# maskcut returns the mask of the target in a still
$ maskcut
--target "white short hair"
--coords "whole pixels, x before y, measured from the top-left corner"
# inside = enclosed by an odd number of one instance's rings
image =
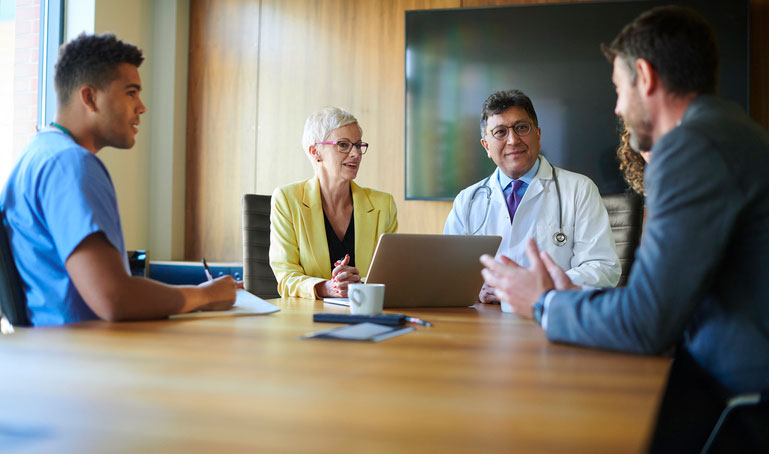
[[[305,123],[302,139],[302,146],[310,161],[314,162],[312,156],[309,155],[309,147],[315,143],[324,141],[333,130],[352,124],[357,124],[362,135],[362,128],[359,127],[358,120],[350,113],[337,107],[329,106],[320,109],[310,114]]]

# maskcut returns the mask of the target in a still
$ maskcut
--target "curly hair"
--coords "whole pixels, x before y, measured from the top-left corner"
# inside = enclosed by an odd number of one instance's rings
[[[144,60],[141,50],[135,46],[121,41],[113,34],[89,35],[82,33],[77,37],[59,48],[58,60],[55,66],[54,82],[59,106],[66,106],[69,102],[73,91],[78,87],[84,85],[90,85],[98,89],[102,89],[115,79],[117,67],[120,63],[128,63],[138,68]]]
[[[620,168],[626,181],[632,190],[641,195],[645,196],[644,179],[644,171],[646,163],[640,153],[633,150],[629,144],[630,134],[626,129],[621,133],[621,143],[616,152],[620,162]]]

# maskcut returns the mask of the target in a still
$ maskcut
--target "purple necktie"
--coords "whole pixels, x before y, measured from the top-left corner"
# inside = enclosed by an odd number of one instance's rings
[[[511,182],[512,186],[512,191],[506,197],[507,206],[510,217],[512,223],[515,213],[520,203],[521,198],[518,194],[519,190],[524,183],[522,180],[515,180]]]

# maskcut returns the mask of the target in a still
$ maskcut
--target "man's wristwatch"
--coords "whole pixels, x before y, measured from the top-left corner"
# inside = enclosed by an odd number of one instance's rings
[[[536,301],[532,306],[533,317],[535,322],[541,326],[542,322],[542,316],[544,308],[544,303],[540,301]]]

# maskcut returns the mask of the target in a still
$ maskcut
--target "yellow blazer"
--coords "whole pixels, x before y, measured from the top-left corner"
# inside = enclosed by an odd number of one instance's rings
[[[318,298],[314,288],[317,283],[331,278],[331,268],[318,178],[314,177],[308,180],[277,188],[272,194],[270,219],[271,227],[269,256],[270,264],[278,283],[278,292],[284,297]],[[380,234],[397,232],[397,207],[391,194],[359,186],[351,181],[355,230],[355,262],[361,276],[366,276]]]

